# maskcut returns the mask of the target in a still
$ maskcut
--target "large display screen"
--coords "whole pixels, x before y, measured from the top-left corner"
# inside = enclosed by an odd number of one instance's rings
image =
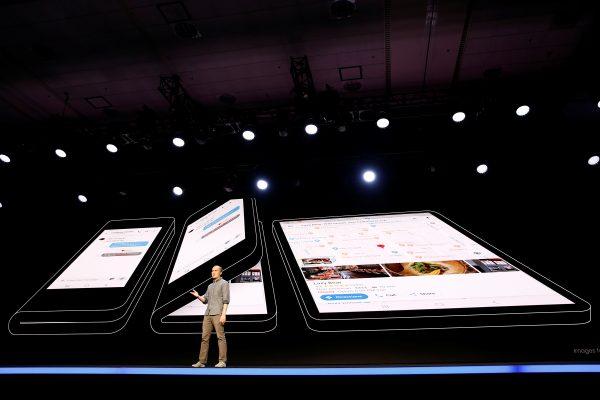
[[[68,266],[47,289],[104,288],[111,287],[124,287],[145,255],[160,231],[161,227],[145,227],[143,228],[119,229],[109,229],[105,230],[85,248],[83,252]]]
[[[207,214],[202,216],[188,225],[170,277],[169,284],[174,281],[237,244],[245,239],[245,231],[243,199],[232,199]]]
[[[430,213],[415,213],[282,221],[281,226],[300,270],[320,313],[387,311],[457,308],[574,304],[570,300],[551,289]]]
[[[230,303],[227,311],[227,315],[267,314],[267,308],[263,281],[261,264],[259,264],[233,279],[229,281],[230,287]],[[193,298],[188,304],[176,311],[170,314],[170,316],[193,316],[204,315],[207,306],[198,300]]]

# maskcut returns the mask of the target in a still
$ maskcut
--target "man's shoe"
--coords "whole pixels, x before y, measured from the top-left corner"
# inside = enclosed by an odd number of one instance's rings
[[[193,364],[192,363],[192,367],[198,368],[202,368],[205,367],[205,364],[204,364],[199,361],[197,363]]]
[[[222,361],[218,362],[215,366],[215,367],[220,368],[224,368],[226,367],[226,363]]]

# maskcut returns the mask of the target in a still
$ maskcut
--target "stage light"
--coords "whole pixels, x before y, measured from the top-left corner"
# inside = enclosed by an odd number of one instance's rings
[[[596,155],[594,155],[588,159],[588,164],[591,166],[597,165],[599,162],[600,161],[600,157]]]
[[[317,133],[318,131],[318,127],[314,124],[310,123],[312,124],[307,124],[305,127],[305,132],[310,135],[313,135]]]
[[[390,122],[387,118],[381,117],[383,118],[379,118],[376,122],[377,127],[381,129],[387,128],[389,126]]]
[[[486,164],[482,164],[478,166],[477,169],[476,169],[479,174],[485,174],[488,170],[488,166]]]
[[[2,203],[0,201],[0,208],[2,208]]]
[[[118,150],[116,146],[112,144],[107,144],[106,147],[107,150],[112,153],[116,153]]]
[[[251,130],[245,130],[244,132],[243,130],[242,136],[245,140],[250,141],[254,139],[255,137],[255,133]]]
[[[453,114],[452,119],[455,122],[461,122],[466,118],[466,114],[463,112],[457,112]]]
[[[338,20],[349,18],[353,15],[356,10],[356,0],[335,0],[331,2],[330,8],[331,16]]]
[[[78,200],[83,203],[86,203],[88,201],[86,196],[82,195],[78,195]]]
[[[523,106],[519,106],[516,110],[516,115],[520,116],[524,116],[528,114],[530,110],[530,107],[526,105],[521,105]]]
[[[597,107],[600,108],[600,100],[597,104]]]
[[[173,137],[172,143],[177,147],[182,147],[185,145],[185,141],[182,138],[176,137],[174,139]]]
[[[363,172],[362,177],[365,182],[370,183],[374,182],[376,178],[376,176],[375,172],[371,170],[368,170]]]
[[[174,188],[173,186],[172,192],[177,196],[181,196],[183,193],[183,189],[181,187],[175,186]]]
[[[11,159],[6,155],[4,154],[0,154],[0,160],[5,163],[10,163]]]
[[[267,181],[263,179],[259,179],[256,183],[257,188],[261,190],[266,190],[268,187],[268,183]]]
[[[61,149],[57,149],[56,148],[55,153],[59,158],[65,158],[67,154],[66,153],[66,152]]]

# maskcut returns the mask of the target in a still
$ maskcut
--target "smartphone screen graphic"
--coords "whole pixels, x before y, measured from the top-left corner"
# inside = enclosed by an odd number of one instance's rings
[[[245,239],[244,203],[242,199],[232,199],[187,225],[180,249],[173,269],[169,279],[169,284],[200,266],[214,257],[228,250]]]
[[[153,243],[162,227],[148,227],[146,228],[120,229],[106,229],[77,257],[47,289],[72,289],[91,288],[124,287]]]
[[[227,310],[228,332],[245,333],[268,332],[276,328],[277,322],[277,314],[269,263],[264,242],[264,234],[261,223],[258,219],[256,201],[251,198],[210,201],[202,208],[190,215],[185,221],[169,267],[165,268],[163,285],[150,320],[151,327],[157,334],[197,334],[201,328],[206,306],[189,293],[194,289],[203,295],[211,282],[211,270],[216,264],[222,268],[222,278],[229,282],[231,300]]]
[[[105,334],[118,332],[126,326],[157,267],[174,234],[175,222],[173,218],[167,217],[111,220],[106,223],[27,301],[9,320],[9,330],[12,334],[43,335]]]
[[[282,228],[315,303],[320,313],[361,312],[428,309],[488,307],[562,304],[572,304],[572,302],[429,213],[406,214],[303,220],[282,222]]]

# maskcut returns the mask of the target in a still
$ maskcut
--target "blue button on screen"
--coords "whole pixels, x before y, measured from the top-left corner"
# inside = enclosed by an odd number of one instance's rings
[[[142,247],[148,245],[148,241],[135,241],[133,242],[117,242],[111,243],[109,247],[111,248],[122,247]]]
[[[333,300],[360,300],[368,298],[369,297],[365,294],[359,293],[354,293],[350,294],[330,294],[320,295],[321,299],[330,301]]]

